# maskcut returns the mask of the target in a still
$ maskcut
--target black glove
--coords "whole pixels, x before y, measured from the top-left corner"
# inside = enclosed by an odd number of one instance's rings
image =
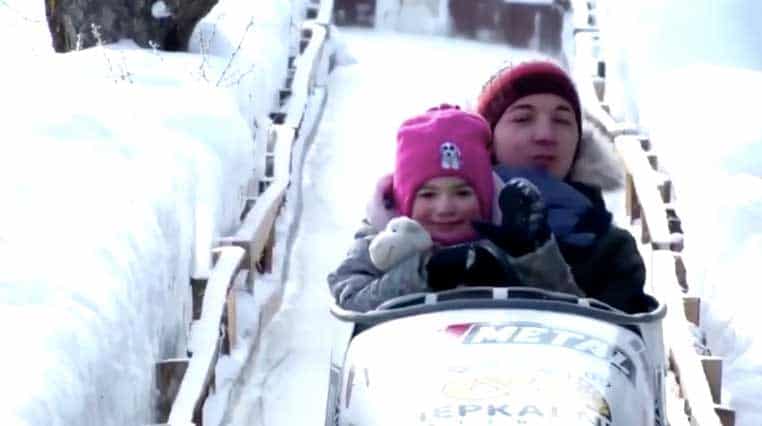
[[[483,247],[478,242],[454,245],[439,249],[434,252],[426,265],[428,286],[434,290],[445,290],[454,288],[459,285],[496,286],[514,286],[520,284],[518,276],[509,264],[503,259],[498,259],[495,254]]]
[[[459,244],[435,250],[426,265],[428,286],[434,290],[445,290],[454,288],[458,285],[463,283],[466,277],[466,272],[468,268],[468,263],[469,253],[472,249],[469,244]]]
[[[550,229],[548,224],[546,207],[538,188],[528,180],[520,177],[516,177],[509,180],[499,194],[499,205],[502,215],[502,221],[499,226],[486,222],[477,222],[473,224],[476,231],[483,237],[491,241],[511,255],[517,257],[532,252],[547,242],[550,237]]]

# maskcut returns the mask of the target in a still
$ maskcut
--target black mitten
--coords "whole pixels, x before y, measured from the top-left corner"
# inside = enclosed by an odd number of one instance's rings
[[[517,177],[509,180],[499,194],[499,205],[502,215],[502,221],[500,226],[485,222],[475,222],[474,227],[481,236],[491,241],[511,255],[517,257],[532,252],[547,242],[550,237],[550,229],[548,224],[546,207],[538,188],[528,180],[524,178]]]
[[[445,290],[455,288],[457,285],[462,284],[466,276],[466,272],[469,266],[469,252],[472,250],[469,244],[460,244],[435,250],[426,265],[427,275],[427,279],[429,287],[435,290]]]
[[[459,285],[496,286],[520,285],[518,276],[505,259],[501,259],[502,254],[492,252],[477,242],[450,246],[437,250],[433,253],[426,266],[429,287],[435,290],[445,290],[454,288]]]

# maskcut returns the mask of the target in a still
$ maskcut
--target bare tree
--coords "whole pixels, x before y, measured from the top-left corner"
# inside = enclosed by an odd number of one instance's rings
[[[100,42],[105,43],[114,42],[122,38],[130,38],[143,48],[156,47],[163,50],[178,51],[187,50],[188,42],[197,22],[207,14],[218,0],[46,0],[46,15],[53,42],[54,49],[59,53],[93,46]],[[98,28],[98,37],[94,33],[93,28]]]

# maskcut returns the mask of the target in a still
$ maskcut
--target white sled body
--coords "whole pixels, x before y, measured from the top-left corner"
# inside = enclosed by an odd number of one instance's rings
[[[368,328],[352,338],[342,359],[333,360],[327,424],[346,426],[433,425],[474,425],[653,426],[662,424],[664,356],[658,315],[636,325],[621,326],[593,315],[587,316],[548,303],[548,307],[514,308],[449,309],[388,320]],[[596,310],[575,305],[574,311],[587,309]]]

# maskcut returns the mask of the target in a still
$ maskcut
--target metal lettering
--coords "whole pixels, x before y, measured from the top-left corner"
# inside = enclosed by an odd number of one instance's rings
[[[458,412],[461,417],[465,416],[470,413],[475,412],[481,411],[482,410],[482,406],[478,405],[471,404],[467,405],[460,405],[458,408]]]
[[[509,341],[519,328],[515,326],[501,326],[497,327],[489,326],[482,326],[475,328],[475,333],[474,333],[466,339],[466,343],[471,343],[475,344],[484,343],[503,343]]]
[[[609,345],[601,341],[593,339],[587,339],[575,345],[574,344],[574,348],[582,352],[587,352],[601,359],[606,359],[610,349]]]
[[[586,339],[586,336],[576,333],[563,330],[555,330],[556,334],[550,343],[554,345],[565,346],[569,346],[574,344],[574,342],[570,342],[570,340],[574,340],[581,341]]]
[[[488,407],[487,412],[489,416],[494,416],[498,413],[509,417],[512,415],[507,411],[507,404],[502,404],[504,405],[497,406],[490,404]]]
[[[542,417],[543,413],[539,410],[537,406],[533,405],[528,405],[524,407],[523,407],[519,413],[519,417],[520,416],[534,415]]]
[[[549,328],[537,323],[521,322],[502,325],[474,325],[463,340],[464,344],[541,344],[566,348],[588,354],[609,363],[624,374],[630,381],[634,380],[636,366],[630,357],[618,347],[597,338],[568,330]]]
[[[454,417],[451,411],[451,407],[447,406],[443,406],[445,407],[439,407],[434,409],[432,415],[433,417],[438,418],[450,418]]]
[[[548,342],[548,338],[551,333],[549,333],[550,330],[546,328],[532,327],[522,327],[517,330],[513,337],[512,342],[515,343],[544,343]]]

